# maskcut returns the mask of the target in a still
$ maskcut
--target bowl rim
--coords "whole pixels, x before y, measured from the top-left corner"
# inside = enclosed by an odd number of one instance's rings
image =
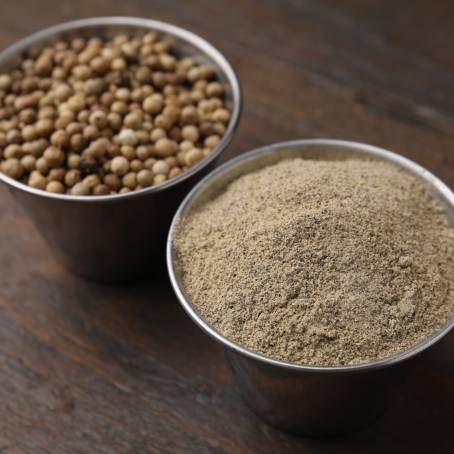
[[[117,26],[126,26],[152,30],[175,36],[181,40],[185,41],[200,50],[201,54],[208,56],[219,68],[226,78],[232,97],[232,108],[230,121],[221,140],[211,153],[194,166],[177,176],[157,185],[122,194],[91,196],[79,196],[67,194],[57,194],[33,188],[0,172],[0,181],[19,190],[41,197],[71,202],[84,202],[88,203],[101,202],[111,202],[122,201],[162,191],[173,187],[185,181],[210,164],[224,151],[231,141],[238,125],[242,109],[242,91],[238,77],[232,65],[220,51],[206,40],[198,35],[186,29],[166,22],[138,17],[120,16],[106,16],[81,19],[66,22],[51,26],[26,36],[0,52],[0,66],[11,58],[33,45],[64,33],[86,28]]]
[[[257,148],[242,154],[228,161],[212,171],[197,184],[187,195],[180,205],[172,221],[167,240],[166,257],[168,271],[172,287],[182,307],[193,321],[206,333],[226,348],[250,359],[266,365],[294,371],[320,373],[345,373],[364,372],[389,367],[409,359],[422,352],[443,338],[454,326],[454,314],[446,323],[430,336],[412,347],[397,354],[385,358],[352,365],[338,366],[318,366],[302,365],[272,358],[248,349],[237,343],[227,338],[207,323],[199,312],[194,308],[185,295],[176,270],[175,252],[173,246],[173,240],[180,221],[204,187],[208,186],[217,177],[235,167],[239,167],[247,161],[252,160],[259,155],[290,148],[301,147],[308,147],[316,145],[342,149],[348,149],[393,162],[421,178],[433,189],[454,209],[454,193],[439,179],[433,174],[415,162],[396,153],[379,147],[358,142],[333,139],[304,139],[277,143]]]

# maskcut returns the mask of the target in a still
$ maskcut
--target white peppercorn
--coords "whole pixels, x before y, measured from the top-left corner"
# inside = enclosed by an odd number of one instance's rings
[[[161,128],[156,128],[152,130],[150,134],[150,138],[152,142],[155,142],[162,138],[165,138],[167,135],[165,130]]]
[[[193,143],[196,143],[199,138],[199,132],[197,127],[193,125],[187,125],[182,128],[181,134],[184,140],[187,140]]]
[[[82,181],[83,184],[90,189],[91,189],[100,184],[100,179],[98,175],[94,174],[89,174],[91,175],[86,176]]]
[[[54,168],[50,170],[48,174],[48,180],[51,181],[58,181],[62,182],[64,180],[65,174],[66,173],[64,168]]]
[[[111,170],[114,174],[118,176],[122,176],[126,174],[129,170],[129,162],[125,157],[121,156],[117,156],[112,160],[111,165]]]
[[[206,85],[205,92],[208,97],[218,97],[222,95],[224,90],[222,84],[218,82],[212,82]]]
[[[136,152],[134,147],[127,145],[123,145],[121,148],[121,155],[127,159],[129,161],[131,161],[136,158]]]
[[[77,169],[70,169],[66,174],[64,178],[65,185],[69,187],[69,188],[73,187],[76,183],[80,182],[81,178],[80,171]]]
[[[0,77],[0,90],[6,91],[9,90],[12,84],[12,79],[10,75],[6,74],[1,74]]]
[[[91,78],[87,80],[86,80],[84,84],[84,92],[88,95],[99,95],[103,91],[105,87],[105,83],[103,79],[99,78]]]
[[[128,128],[134,129],[135,130],[140,128],[142,124],[143,119],[141,114],[137,112],[132,112],[128,114],[127,114],[124,119],[124,125]]]
[[[106,73],[110,67],[110,63],[109,59],[106,58],[101,56],[97,56],[99,57],[96,57],[90,61],[90,68],[92,69],[94,73],[98,75],[102,75]]]
[[[22,141],[29,142],[33,141],[36,137],[36,133],[35,126],[30,124],[31,125],[25,125],[22,129],[21,133]]]
[[[51,168],[60,167],[63,163],[65,159],[65,155],[62,150],[53,146],[52,147],[48,147],[44,152],[43,156],[49,168]]]
[[[36,171],[32,171],[28,180],[28,185],[36,189],[40,189],[43,190],[45,189],[47,185],[47,181],[46,177],[41,174],[40,172]]]
[[[136,172],[136,173],[143,169],[144,165],[142,161],[138,159],[133,159],[130,163],[130,167],[131,171]]]
[[[106,174],[104,178],[104,184],[111,190],[119,190],[121,187],[121,181],[119,177],[117,175],[113,174]]]
[[[220,122],[216,122],[215,124],[214,122],[213,129],[214,133],[220,136],[224,135],[226,129],[224,124]]]
[[[35,125],[35,133],[40,137],[48,136],[49,135],[53,132],[54,128],[54,122],[49,118],[43,118],[39,120],[38,120],[36,124]]]
[[[176,158],[179,166],[181,167],[186,166],[186,154],[188,150],[186,151],[181,151],[177,153]],[[190,150],[192,148],[191,146]]]
[[[23,150],[21,146],[17,144],[9,144],[4,150],[3,154],[5,159],[15,158],[17,159],[21,158],[23,154]]]
[[[123,186],[132,190],[136,188],[137,184],[136,172],[130,172],[123,176],[122,181]]]
[[[212,117],[213,121],[218,122],[224,123],[224,124],[228,123],[228,122],[230,118],[230,113],[225,109],[220,108],[218,109],[217,109],[213,112]]]
[[[154,120],[154,124],[157,128],[161,128],[165,130],[168,130],[172,127],[174,123],[171,117],[160,114],[156,116]]]
[[[143,161],[145,161],[150,155],[150,149],[148,146],[142,145],[138,147],[137,146],[136,152],[137,158]]]
[[[62,102],[67,100],[73,93],[73,89],[66,83],[60,83],[54,88],[53,93],[53,94],[58,101]]]
[[[69,110],[62,110],[64,111],[60,111],[58,118],[55,120],[55,124],[54,125],[56,129],[64,129],[69,124],[76,118],[74,112],[73,112]]]
[[[164,103],[162,94],[157,93],[155,93],[145,99],[142,106],[144,111],[151,114],[156,114],[160,112],[162,108]]]
[[[185,163],[188,167],[192,166],[203,158],[203,154],[201,150],[198,148],[193,148],[186,152],[185,159]]]
[[[90,190],[84,183],[80,182],[78,182],[72,187],[71,192],[72,195],[85,196],[90,194]]]
[[[36,169],[43,175],[47,175],[50,169],[50,167],[47,162],[47,160],[43,157],[41,157],[37,159],[36,164]]]
[[[46,76],[50,75],[53,67],[52,57],[49,54],[45,53],[47,54],[42,54],[38,59],[35,64],[34,69],[37,75],[42,76]]]
[[[92,125],[87,125],[83,130],[83,136],[86,140],[91,141],[96,140],[99,136],[99,129]]]
[[[67,104],[68,109],[74,112],[78,112],[85,108],[86,104],[85,97],[81,94],[75,94],[68,99]]]
[[[143,169],[138,172],[137,177],[137,183],[143,187],[147,187],[152,185],[154,177],[153,172],[147,169]]]
[[[89,122],[90,124],[98,129],[103,129],[108,123],[107,115],[101,110],[97,110],[92,113],[89,117]]]
[[[17,144],[22,142],[22,137],[20,131],[16,129],[11,129],[7,132],[6,137],[6,141],[10,144]]]
[[[31,173],[36,167],[36,158],[32,155],[27,155],[23,157],[22,156],[21,162],[20,160],[22,166],[26,172]]]
[[[134,130],[126,128],[121,130],[118,136],[119,140],[122,145],[129,145],[134,146],[136,145],[138,141],[137,136]]]
[[[152,168],[153,171],[155,175],[161,174],[166,175],[169,171],[170,170],[168,165],[165,161],[161,160],[159,160],[155,162]]]
[[[60,193],[60,194],[65,192],[65,188],[63,184],[59,181],[50,181],[46,186],[46,191],[54,193]]]
[[[94,158],[100,159],[100,158],[104,157],[108,150],[110,145],[108,139],[104,138],[100,138],[91,143],[89,149]]]
[[[69,137],[65,130],[57,130],[51,135],[50,140],[51,144],[54,146],[59,148],[68,146],[69,141]]]
[[[104,184],[99,184],[93,188],[93,194],[96,195],[108,195],[110,192],[110,190],[108,186]]]
[[[184,124],[197,124],[199,121],[199,114],[196,107],[191,105],[188,105],[183,108],[181,112],[181,122]]]
[[[184,152],[188,151],[193,148],[194,148],[194,143],[188,140],[183,140],[179,145],[179,149]]]
[[[220,137],[217,135],[212,135],[207,137],[206,137],[204,141],[204,145],[209,148],[213,148],[216,146],[217,146],[220,141]]]
[[[176,142],[172,140],[166,138],[162,138],[158,140],[157,140],[154,147],[155,152],[158,157],[164,158],[170,156],[175,153],[178,147]]]
[[[182,171],[180,167],[175,167],[171,168],[168,175],[169,179],[177,176],[182,173]]]
[[[145,168],[149,170],[153,170],[153,167],[157,160],[153,158],[149,158],[145,161],[144,166]]]
[[[167,179],[166,175],[162,174],[159,174],[154,176],[153,183],[155,185],[159,184],[167,180]]]
[[[79,165],[81,159],[80,155],[73,153],[69,155],[67,159],[67,165],[69,169],[76,169],[80,166]]]
[[[176,157],[175,156],[171,156],[164,159],[164,160],[168,165],[170,169],[178,165],[178,161]]]
[[[19,160],[15,158],[10,158],[2,162],[1,165],[0,170],[4,173],[11,178],[16,179],[18,179],[22,177],[24,172],[24,169],[21,164]]]

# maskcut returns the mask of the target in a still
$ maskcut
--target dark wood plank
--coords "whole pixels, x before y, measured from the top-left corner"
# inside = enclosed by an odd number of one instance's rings
[[[12,453],[161,452],[177,453],[232,452],[256,453],[445,452],[453,448],[452,422],[454,418],[454,334],[422,358],[395,405],[377,424],[359,434],[332,440],[301,439],[277,431],[259,421],[241,402],[217,347],[188,320],[175,299],[164,272],[150,281],[125,287],[108,287],[82,281],[60,268],[25,216],[16,207],[5,190],[0,192],[0,452]],[[188,28],[210,40],[236,65],[246,96],[241,126],[224,159],[256,146],[287,139],[310,137],[335,137],[363,141],[393,149],[425,165],[454,187],[453,123],[454,61],[452,52],[454,3],[448,2],[348,0],[224,1],[194,0],[190,2],[168,0],[90,1],[17,0],[1,4],[0,47],[45,26],[79,17],[118,14],[141,16],[166,20]]]

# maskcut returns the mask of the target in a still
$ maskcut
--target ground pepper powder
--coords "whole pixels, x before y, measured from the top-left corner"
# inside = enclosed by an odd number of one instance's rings
[[[356,364],[389,356],[405,350],[433,333],[454,313],[454,231],[443,209],[430,195],[422,182],[406,171],[388,162],[351,159],[334,161],[290,159],[240,177],[214,198],[191,213],[179,226],[175,241],[177,260],[186,294],[205,319],[225,336],[251,350],[273,358],[304,365],[330,366]]]

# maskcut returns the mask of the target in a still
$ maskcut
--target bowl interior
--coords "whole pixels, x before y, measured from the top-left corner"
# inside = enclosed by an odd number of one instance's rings
[[[225,103],[231,113],[231,117],[224,135],[219,143],[212,152],[198,163],[178,176],[156,186],[125,194],[84,197],[83,200],[107,199],[133,197],[139,194],[164,189],[188,178],[213,160],[223,151],[230,141],[237,126],[241,110],[241,91],[237,76],[229,63],[221,53],[209,43],[197,35],[189,31],[173,25],[158,21],[146,19],[125,17],[102,17],[74,21],[61,24],[35,33],[17,42],[0,53],[0,72],[8,71],[17,66],[21,61],[23,52],[31,46],[43,47],[61,40],[69,40],[76,37],[89,38],[95,36],[110,38],[123,33],[133,36],[140,36],[152,31],[156,31],[159,37],[170,43],[175,54],[180,57],[190,57],[200,63],[209,65],[215,69],[218,78],[225,87]],[[12,185],[31,192],[35,192],[57,198],[78,198],[77,196],[53,194],[46,193],[29,187],[0,173],[0,179]]]
[[[446,334],[454,325],[454,316],[438,331],[412,348],[397,355],[387,358],[351,366],[322,367],[310,366],[303,366],[269,358],[251,351],[227,339],[205,321],[198,311],[192,305],[182,286],[181,274],[176,262],[173,238],[178,227],[179,222],[191,212],[224,190],[229,183],[242,175],[275,163],[280,160],[294,158],[334,160],[340,160],[353,157],[376,160],[388,160],[404,168],[419,178],[426,186],[431,194],[444,206],[449,217],[454,225],[454,195],[447,186],[429,172],[414,162],[394,153],[375,147],[363,144],[342,141],[321,139],[296,141],[273,145],[254,150],[229,161],[212,172],[195,187],[188,195],[176,214],[169,234],[167,256],[169,272],[174,289],[183,307],[197,324],[209,334],[224,345],[250,357],[282,367],[305,370],[333,372],[338,371],[348,371],[388,366],[406,359],[427,348]]]

